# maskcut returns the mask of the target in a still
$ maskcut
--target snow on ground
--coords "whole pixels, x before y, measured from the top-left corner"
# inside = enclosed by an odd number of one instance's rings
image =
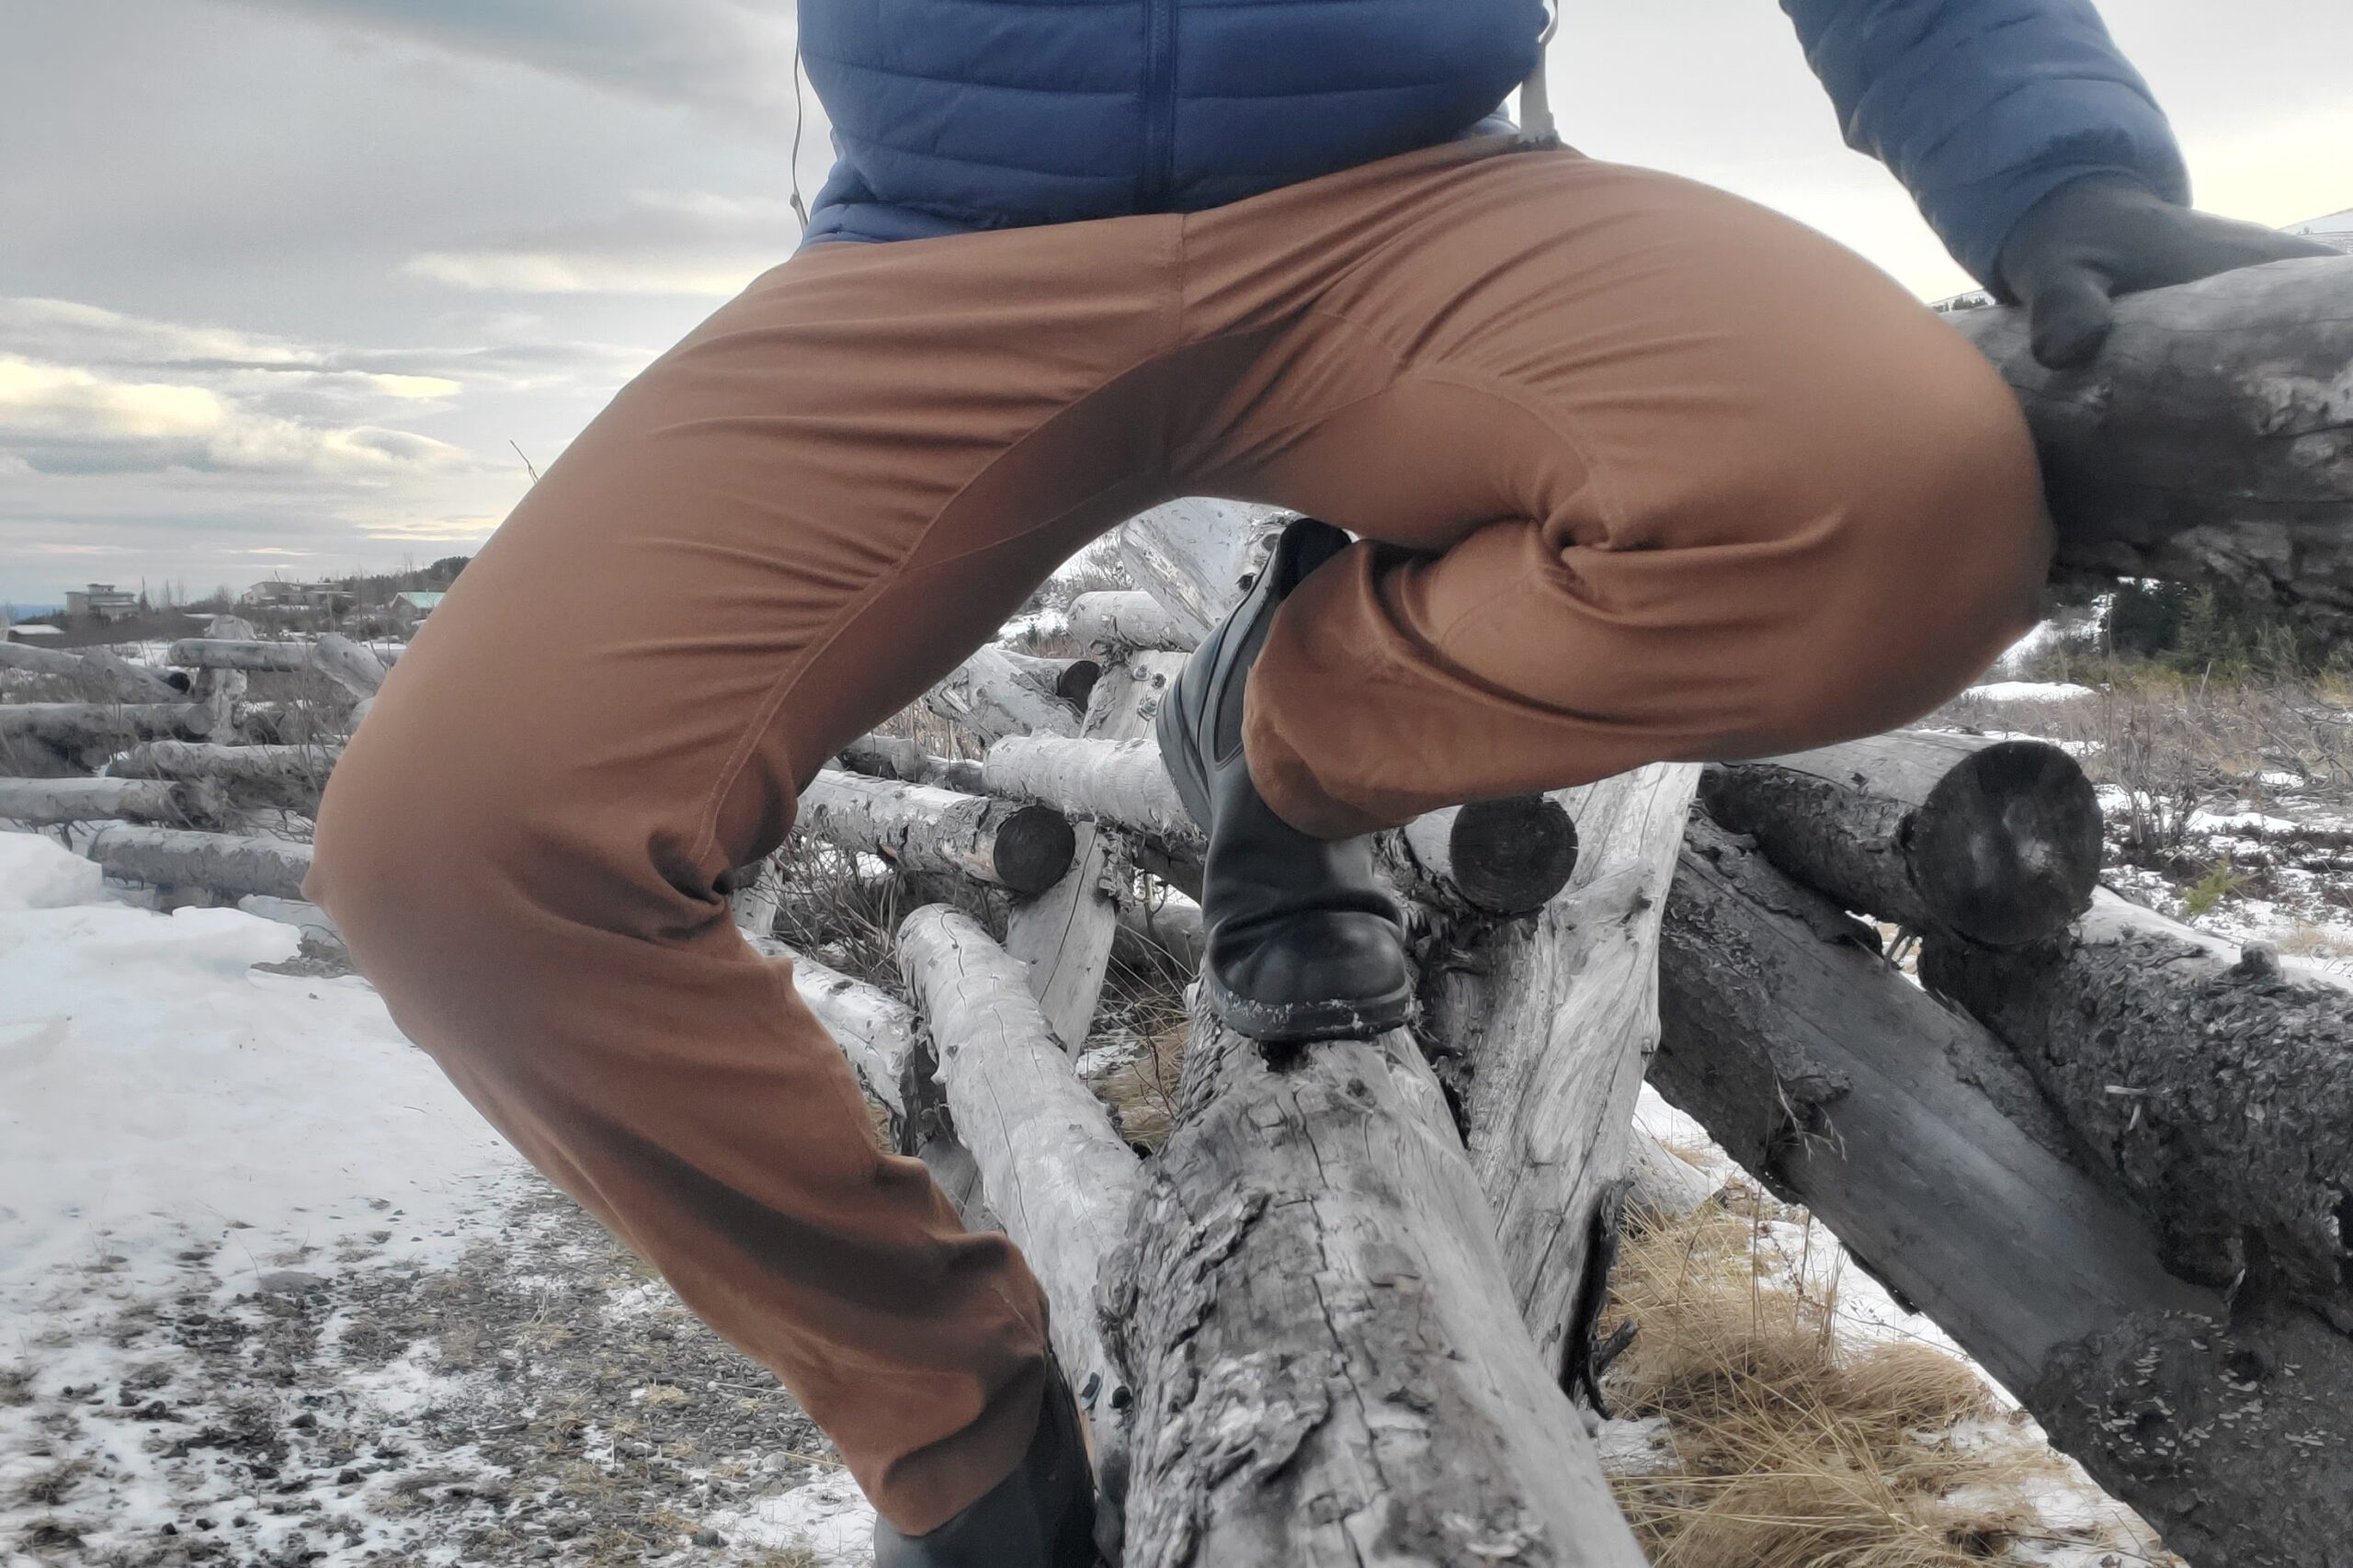
[[[2069,701],[2097,696],[2095,688],[2070,682],[2040,682],[2019,680],[2002,680],[1972,687],[1961,695],[1987,701],[2036,702]]]
[[[767,1374],[718,1341],[571,1204],[523,1166],[392,1024],[371,988],[298,962],[293,929],[225,909],[153,914],[108,897],[94,867],[41,837],[0,832],[0,1563],[57,1565],[530,1562],[610,1564],[663,1560],[839,1568],[866,1563],[870,1518],[816,1431]]]

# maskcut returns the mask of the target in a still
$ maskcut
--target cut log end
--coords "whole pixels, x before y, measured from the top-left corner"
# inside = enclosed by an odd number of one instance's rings
[[[2086,911],[2097,881],[2103,847],[2103,815],[2094,788],[2072,757],[2043,742],[2001,742],[1973,754],[1949,771],[1912,817],[1908,828],[1911,871],[1922,895],[1955,933],[1985,946],[2012,949],[2042,940]]]
[[[1576,865],[1578,841],[1574,824],[1560,802],[1547,796],[1534,795],[1467,803],[1455,813],[1449,835],[1449,866],[1452,881],[1467,900],[1479,908],[1495,914],[1518,916],[1540,908],[1565,887]]]
[[[998,829],[993,848],[993,863],[1000,884],[1017,894],[1040,894],[1055,885],[1071,868],[1076,851],[1075,834],[1069,821],[1059,812],[1042,806],[1027,806],[1008,813]]]

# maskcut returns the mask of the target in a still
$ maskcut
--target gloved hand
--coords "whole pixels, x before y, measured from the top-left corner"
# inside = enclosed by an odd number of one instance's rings
[[[2336,253],[2312,241],[2175,205],[2131,180],[2116,176],[2090,176],[2062,186],[2029,209],[2005,243],[1996,263],[2002,283],[2029,312],[2032,351],[2039,361],[2056,369],[2081,366],[2093,358],[2113,325],[2112,296],[2190,281],[2244,267],[2292,257],[2333,256]]]

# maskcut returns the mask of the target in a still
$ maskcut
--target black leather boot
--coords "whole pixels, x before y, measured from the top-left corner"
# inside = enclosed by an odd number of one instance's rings
[[[1266,569],[1248,595],[1196,651],[1163,703],[1155,723],[1163,757],[1188,812],[1209,835],[1201,898],[1205,923],[1204,995],[1217,1017],[1248,1038],[1281,1043],[1371,1036],[1405,1022],[1414,994],[1399,909],[1374,873],[1370,840],[1321,841],[1291,827],[1270,809],[1250,778],[1241,741],[1245,684],[1279,604],[1298,584],[1347,544],[1346,532],[1316,520],[1302,519],[1286,528]]]
[[[938,1528],[921,1537],[906,1537],[878,1517],[875,1532],[875,1568],[1099,1568],[1095,1539],[1096,1488],[1073,1396],[1058,1366],[1050,1356],[1046,1391],[1037,1433],[1019,1467],[1002,1483]]]

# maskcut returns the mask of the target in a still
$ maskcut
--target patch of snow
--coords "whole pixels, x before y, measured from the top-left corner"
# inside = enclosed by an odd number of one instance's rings
[[[2014,702],[2050,702],[2074,700],[2097,696],[2094,688],[2075,683],[2002,680],[1971,687],[1961,695],[1987,701]]]
[[[746,1510],[713,1516],[707,1523],[731,1543],[778,1551],[801,1547],[814,1555],[816,1568],[871,1568],[875,1513],[846,1471],[832,1471],[776,1496],[761,1500]]]

